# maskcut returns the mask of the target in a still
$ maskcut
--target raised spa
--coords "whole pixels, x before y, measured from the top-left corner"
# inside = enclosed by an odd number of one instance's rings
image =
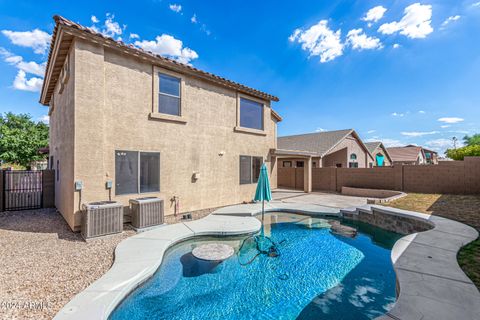
[[[110,316],[110,320],[161,319],[371,319],[387,312],[395,301],[395,276],[390,256],[391,247],[401,235],[358,222],[326,218],[320,219],[302,215],[283,213],[266,214],[265,236],[271,237],[278,251],[271,255],[258,253],[254,238],[248,236],[215,238],[201,237],[176,244],[167,251],[161,266],[152,277],[128,296]],[[224,243],[234,247],[235,253],[225,261],[206,261],[195,258],[192,254],[193,248],[206,243]]]

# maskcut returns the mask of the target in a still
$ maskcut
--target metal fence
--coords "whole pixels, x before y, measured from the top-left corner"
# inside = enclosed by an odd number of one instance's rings
[[[43,202],[43,171],[4,171],[0,174],[3,174],[3,208],[0,208],[5,211],[35,209],[42,208]]]

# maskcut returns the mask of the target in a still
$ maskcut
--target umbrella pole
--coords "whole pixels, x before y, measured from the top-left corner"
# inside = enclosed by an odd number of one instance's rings
[[[262,236],[264,236],[264,200],[262,200]]]

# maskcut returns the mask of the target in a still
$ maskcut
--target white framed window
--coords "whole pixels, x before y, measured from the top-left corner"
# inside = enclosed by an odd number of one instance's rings
[[[260,170],[263,163],[263,158],[261,157],[250,156],[240,155],[240,167],[239,165],[240,173],[240,184],[250,184],[258,182],[258,179],[260,174]]]
[[[159,90],[158,101],[158,113],[166,114],[170,115],[179,116],[181,115],[181,79],[173,76],[162,73],[158,73]]]

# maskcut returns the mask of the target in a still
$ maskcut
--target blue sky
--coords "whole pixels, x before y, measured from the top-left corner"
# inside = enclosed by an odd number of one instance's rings
[[[278,96],[281,101],[272,105],[285,119],[279,126],[279,135],[285,135],[336,129],[355,128],[365,141],[382,140],[388,145],[419,144],[441,151],[451,146],[451,139],[480,131],[480,0],[456,1],[244,1],[76,1],[0,1],[0,112],[30,113],[35,119],[46,119],[47,108],[38,103],[44,65],[48,52],[48,41],[54,25],[52,15],[57,14],[129,43],[190,63],[194,66]]]

